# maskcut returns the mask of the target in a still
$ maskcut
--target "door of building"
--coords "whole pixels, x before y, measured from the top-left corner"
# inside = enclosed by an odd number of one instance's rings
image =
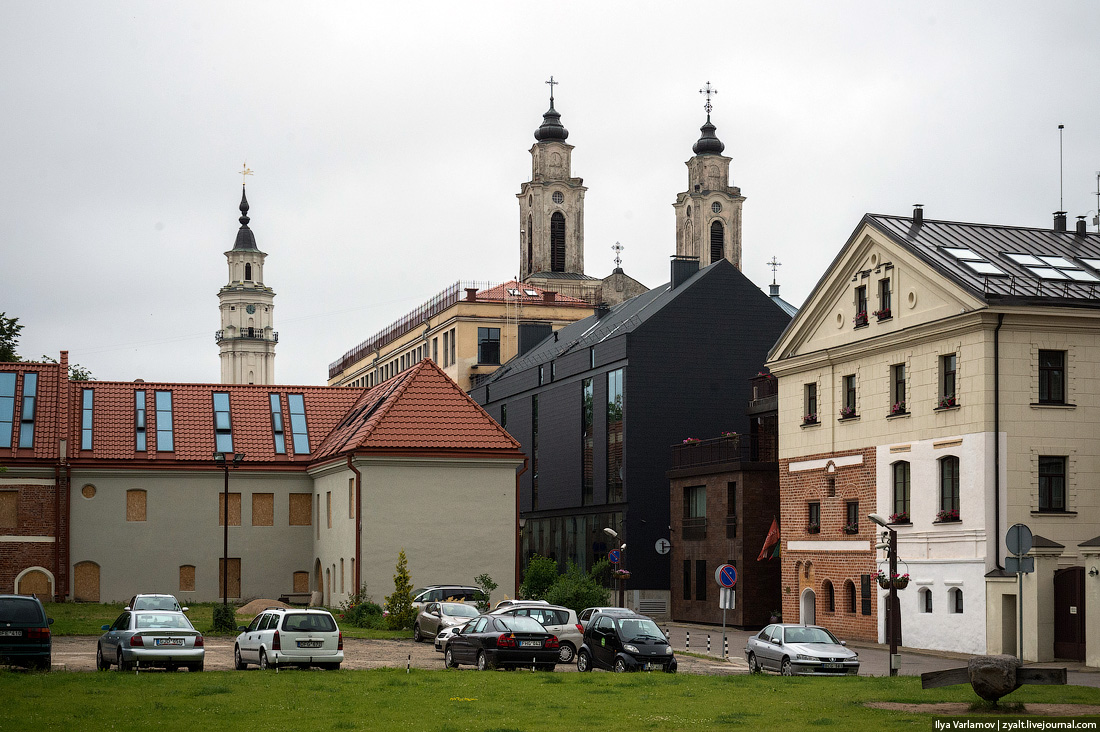
[[[1055,658],[1085,661],[1085,621],[1084,568],[1079,566],[1055,571],[1054,579],[1054,654]]]

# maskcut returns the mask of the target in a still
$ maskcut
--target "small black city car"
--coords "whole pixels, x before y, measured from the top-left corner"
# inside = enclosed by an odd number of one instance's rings
[[[52,642],[50,626],[53,622],[53,618],[48,618],[42,604],[35,596],[23,595],[0,595],[0,664],[18,665],[46,671],[50,671],[52,659]]]
[[[663,633],[650,618],[640,615],[614,615],[599,612],[587,626],[584,635],[584,642],[577,655],[577,669],[582,672],[598,668],[613,670],[617,672],[659,670],[671,673],[677,671],[677,663],[672,649]]]
[[[454,668],[462,664],[473,664],[479,670],[500,667],[533,666],[540,670],[553,670],[559,659],[559,639],[534,619],[526,616],[482,615],[467,623],[463,628],[451,637],[446,646],[444,659],[446,667]]]

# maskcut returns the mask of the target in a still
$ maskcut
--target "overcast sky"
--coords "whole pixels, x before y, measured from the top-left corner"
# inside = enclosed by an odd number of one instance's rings
[[[602,278],[613,268],[612,244],[622,242],[625,272],[651,287],[667,281],[674,240],[673,200],[687,185],[686,162],[705,116],[699,89],[709,80],[717,91],[712,118],[743,196],[743,271],[765,290],[772,276],[765,263],[775,255],[784,298],[799,306],[865,212],[906,215],[923,202],[927,218],[1047,227],[1059,205],[1059,124],[1064,124],[1064,207],[1072,216],[1095,212],[1100,152],[1100,2],[722,2],[705,5],[642,2],[468,3],[0,2],[0,308],[25,326],[18,352],[27,360],[66,351],[100,380],[219,381],[217,291],[229,278],[224,253],[235,242],[242,164],[247,160],[251,226],[266,258],[265,284],[275,289],[276,378],[282,384],[324,384],[329,362],[458,279],[504,282],[520,267],[516,192],[530,176],[529,148],[548,101],[547,78],[554,75],[556,104],[573,145],[574,174],[585,179],[586,273]]]

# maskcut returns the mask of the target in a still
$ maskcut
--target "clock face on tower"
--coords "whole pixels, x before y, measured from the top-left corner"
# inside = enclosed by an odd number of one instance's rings
[[[256,309],[255,305],[251,304],[250,304],[246,306],[246,312],[249,314],[254,314]]]

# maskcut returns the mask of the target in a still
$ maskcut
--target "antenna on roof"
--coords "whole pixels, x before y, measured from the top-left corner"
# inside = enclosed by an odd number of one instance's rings
[[[1064,211],[1063,198],[1063,154],[1062,156],[1063,145],[1062,140],[1064,127],[1063,123],[1058,125],[1059,135],[1059,173],[1060,177],[1059,186],[1060,192],[1059,211]]]

